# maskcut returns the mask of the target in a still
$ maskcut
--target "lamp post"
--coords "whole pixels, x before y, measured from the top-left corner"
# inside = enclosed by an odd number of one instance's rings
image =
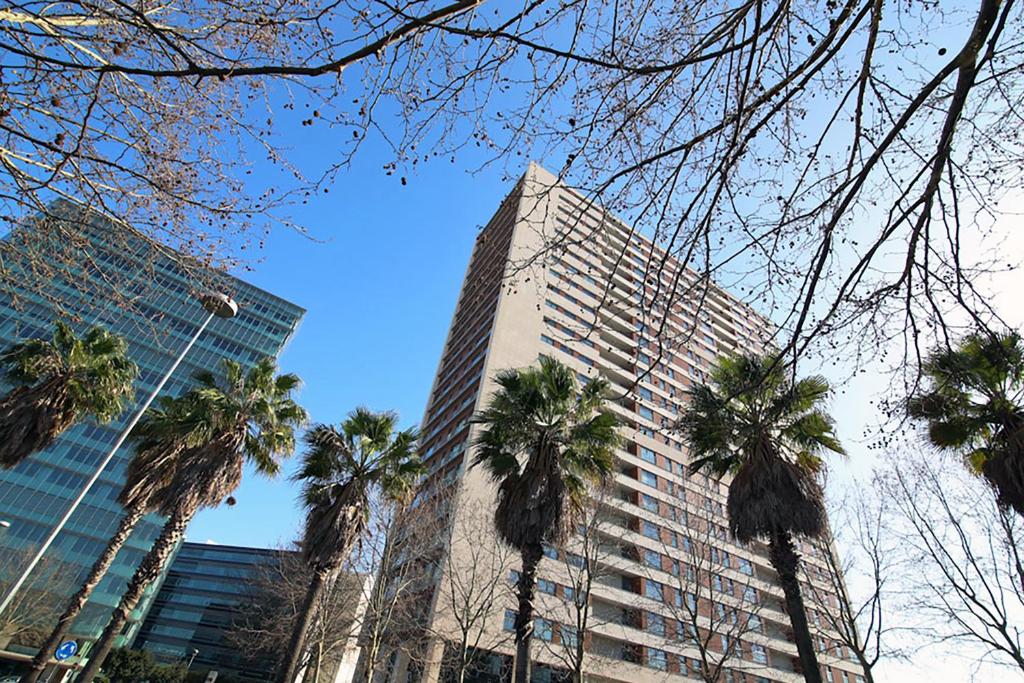
[[[55,539],[65,526],[128,436],[214,317],[226,319],[234,317],[238,311],[238,305],[227,295],[219,293],[209,293],[201,296],[200,301],[208,314],[196,332],[182,350],[156,386],[127,424],[110,450],[97,466],[94,472],[36,552],[31,560],[0,603],[0,615],[4,612]]]
[[[186,673],[189,672],[194,661],[194,660],[199,653],[198,649],[192,648],[186,669]]]

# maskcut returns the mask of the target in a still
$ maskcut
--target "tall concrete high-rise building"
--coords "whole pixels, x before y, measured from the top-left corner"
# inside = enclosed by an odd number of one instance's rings
[[[69,220],[68,239],[53,243],[47,252],[59,265],[50,283],[28,287],[29,270],[46,264],[7,262],[5,268],[24,268],[26,287],[5,291],[0,298],[0,347],[26,337],[50,337],[57,319],[79,317],[78,329],[97,323],[127,339],[130,356],[141,369],[136,385],[138,403],[150,393],[207,314],[195,297],[211,286],[235,298],[241,312],[233,319],[214,319],[164,388],[166,395],[177,395],[189,388],[192,375],[199,370],[217,370],[222,359],[229,358],[249,366],[262,357],[278,355],[304,315],[304,309],[234,277],[210,273],[196,263],[167,248],[159,248],[126,227],[65,202],[52,207],[53,220]],[[34,455],[11,470],[0,471],[0,518],[10,525],[0,532],[0,578],[7,587],[68,507],[136,409],[136,403],[110,424],[100,426],[87,420],[66,432],[52,447]],[[69,592],[75,590],[123,517],[116,499],[123,483],[131,445],[120,450],[57,539],[32,578],[3,617],[4,622],[42,620],[34,629],[51,626]],[[80,640],[97,638],[141,559],[157,536],[163,519],[151,514],[140,523],[73,627],[71,636]],[[18,646],[18,640],[31,640],[31,634],[14,626],[0,646],[13,656],[33,649]],[[8,241],[33,240],[30,226],[7,236]]]
[[[497,371],[534,365],[543,353],[571,366],[582,383],[599,376],[609,379],[616,395],[611,406],[621,419],[624,443],[617,455],[614,477],[591,517],[561,548],[548,548],[539,569],[534,644],[534,681],[567,680],[583,642],[583,667],[589,681],[680,681],[687,678],[753,683],[803,680],[782,593],[764,544],[739,545],[729,538],[725,513],[726,483],[686,473],[687,451],[673,427],[689,388],[701,381],[724,353],[761,350],[770,337],[770,324],[750,307],[688,269],[661,248],[533,164],[477,238],[422,424],[422,451],[430,473],[415,505],[443,491],[458,490],[449,519],[493,511],[494,485],[471,462],[480,427],[470,420],[494,392]],[[396,654],[390,668],[391,680],[445,681],[461,628],[438,603],[447,588],[434,583],[433,600],[423,600],[420,618],[428,621],[434,644],[410,658]],[[808,571],[804,590],[828,682],[862,681],[850,655],[823,626],[821,610],[835,601],[820,549],[799,543]],[[485,635],[469,642],[492,644],[478,657],[468,681],[506,681],[513,648],[511,631],[516,605],[510,589],[483,620]],[[440,582],[469,553],[464,540],[450,542],[451,562],[441,562],[432,580]],[[516,557],[505,581],[515,580]]]

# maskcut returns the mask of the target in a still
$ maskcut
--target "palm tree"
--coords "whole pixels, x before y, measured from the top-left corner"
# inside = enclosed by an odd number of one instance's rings
[[[80,339],[67,324],[58,321],[51,340],[35,338],[15,343],[0,355],[0,370],[8,383],[15,385],[0,401],[0,467],[12,468],[33,453],[47,448],[69,427],[86,415],[90,415],[98,422],[105,423],[119,415],[133,395],[133,383],[138,373],[137,366],[127,357],[127,345],[124,339],[99,327],[90,328]]]
[[[252,463],[258,472],[271,476],[279,471],[279,458],[292,453],[295,443],[295,429],[306,421],[306,413],[291,397],[301,382],[295,374],[277,374],[274,359],[266,357],[246,373],[237,361],[223,360],[223,380],[208,371],[196,374],[197,386],[180,398],[163,400],[159,409],[151,413],[137,436],[137,451],[145,454],[150,470],[142,485],[161,501],[157,511],[168,517],[163,529],[130,581],[102,635],[90,652],[87,665],[76,680],[82,683],[91,683],[146,588],[159,574],[173,549],[197,511],[218,505],[240,485],[245,461]]]
[[[983,476],[994,487],[1000,505],[1012,507],[1019,515],[1024,515],[1024,345],[1018,332],[1001,334],[972,334],[963,339],[957,348],[945,348],[933,352],[921,367],[930,384],[928,391],[909,400],[907,409],[911,416],[927,423],[929,440],[937,447],[961,453],[974,472]]]
[[[721,359],[708,384],[697,386],[688,392],[689,401],[679,421],[691,455],[690,472],[706,471],[719,478],[731,474],[726,508],[732,536],[742,544],[760,538],[768,541],[769,558],[780,578],[805,680],[816,683],[822,681],[798,580],[799,557],[794,544],[794,534],[816,539],[826,534],[827,519],[817,475],[823,466],[823,452],[845,453],[834,433],[832,418],[820,407],[831,391],[824,377],[815,376],[794,381],[782,362],[775,356],[742,355]]]
[[[515,683],[527,683],[530,675],[530,643],[533,631],[533,601],[536,572],[546,544],[560,542],[585,501],[589,485],[603,480],[613,469],[615,449],[619,442],[617,418],[603,407],[610,387],[608,381],[597,377],[580,388],[574,371],[551,357],[541,356],[537,367],[504,370],[495,377],[498,387],[486,408],[473,421],[483,426],[474,463],[483,466],[498,486],[494,522],[499,538],[521,554],[522,566],[517,585],[518,610],[515,625]]]
[[[375,413],[359,407],[339,426],[320,424],[309,430],[304,437],[306,447],[301,466],[293,478],[303,484],[302,499],[307,511],[302,547],[303,558],[314,574],[295,622],[280,677],[281,683],[293,683],[304,656],[307,634],[325,590],[365,531],[369,515],[371,498],[385,502],[406,502],[422,469],[416,450],[417,431],[413,429],[396,432],[397,415],[391,412]]]
[[[179,442],[176,450],[169,449],[159,437],[162,429],[172,418],[172,413],[184,405],[181,401],[163,396],[156,407],[151,408],[132,432],[132,439],[138,444],[127,468],[125,484],[119,494],[118,501],[126,512],[116,531],[92,566],[89,573],[74,596],[70,599],[52,631],[33,659],[29,671],[22,676],[20,683],[36,683],[43,672],[52,654],[60,644],[88,601],[96,587],[106,574],[118,553],[144,515],[153,512],[171,513],[177,501],[177,492],[171,488],[183,448]]]

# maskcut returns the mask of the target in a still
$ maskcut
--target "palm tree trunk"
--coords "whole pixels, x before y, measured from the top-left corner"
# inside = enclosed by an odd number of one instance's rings
[[[303,656],[308,631],[326,586],[326,575],[321,572],[314,572],[314,576],[308,588],[299,613],[296,618],[286,654],[286,659],[282,668],[282,673],[279,679],[280,683],[293,683]]]
[[[528,683],[530,678],[530,647],[533,631],[533,600],[537,568],[543,555],[543,547],[539,545],[530,545],[521,551],[522,567],[517,586],[518,608],[515,624],[515,638],[516,648],[513,683]]]
[[[90,651],[88,661],[83,671],[76,679],[76,683],[92,683],[113,646],[115,638],[120,635],[132,612],[148,586],[158,578],[166,562],[178,541],[183,535],[195,512],[194,508],[187,510],[178,508],[172,515],[130,581],[126,590],[100,638]]]
[[[98,557],[77,593],[72,597],[47,640],[40,648],[32,661],[30,670],[21,678],[20,683],[36,683],[43,672],[50,658],[65,637],[71,626],[82,610],[96,587],[106,574],[117,554],[127,540],[145,512],[143,505],[135,505],[128,508],[116,532],[110,539],[102,554]]]
[[[787,531],[777,530],[771,534],[769,542],[769,558],[778,575],[786,600],[786,610],[790,618],[797,647],[804,679],[808,683],[822,683],[822,678],[806,616],[805,609],[797,576],[799,560],[791,535]]]

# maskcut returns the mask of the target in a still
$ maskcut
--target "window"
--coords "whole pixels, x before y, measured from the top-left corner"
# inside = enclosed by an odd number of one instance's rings
[[[648,566],[657,569],[661,570],[661,555],[656,551],[648,549],[644,549],[643,556],[644,563]]]
[[[509,582],[513,584],[519,583],[520,576],[520,572],[516,570],[511,570],[509,573]]]
[[[744,574],[749,576],[753,576],[753,568],[752,564],[749,560],[742,558],[736,558],[736,562],[738,570]]]
[[[678,621],[676,625],[676,636],[677,640],[684,642],[688,641],[698,643],[699,641],[699,637],[697,628],[694,624],[681,621]]]
[[[664,593],[662,584],[648,579],[645,583],[645,596],[656,601],[663,602],[663,597]]]
[[[640,501],[643,508],[651,512],[658,513],[659,507],[657,499],[647,494],[641,494]]]
[[[653,395],[650,389],[641,386],[638,390],[639,397],[646,400],[653,400]]]
[[[654,451],[645,447],[641,447],[640,450],[641,459],[647,462],[652,464],[656,464],[656,455]]]
[[[667,671],[668,660],[666,652],[658,649],[647,647],[646,650],[646,655],[647,665],[652,668],[663,671]]]
[[[687,607],[691,613],[696,612],[697,608],[697,599],[695,594],[687,592],[685,596]],[[675,605],[678,609],[682,607],[683,595],[678,592],[675,595]]]
[[[766,651],[764,647],[758,644],[751,644],[751,654],[753,661],[762,664],[767,664],[768,660]]]
[[[576,592],[574,587],[564,586],[563,589],[563,598],[568,601],[575,602],[576,596]]]
[[[659,540],[660,538],[660,530],[658,526],[650,521],[644,520],[642,524],[642,531],[644,536],[652,539]]]
[[[654,418],[653,411],[649,408],[645,406],[638,406],[637,412],[640,416],[648,420],[653,421]]]
[[[573,567],[582,568],[585,564],[584,558],[579,555],[571,553],[565,553],[565,559],[568,564]]]
[[[747,626],[750,630],[756,632],[763,633],[763,623],[758,615],[750,614],[748,617]]]
[[[639,472],[639,480],[645,484],[653,487],[657,487],[657,476],[650,472],[641,469]]]
[[[724,634],[720,634],[720,640],[721,648],[722,652],[726,654],[730,653],[730,647],[732,646],[732,642],[728,636]]]
[[[742,596],[744,601],[751,603],[758,603],[758,597],[756,588],[748,585],[744,587]]]
[[[560,625],[560,634],[563,644],[570,648],[576,648],[578,645],[578,632],[576,627],[568,625]]]
[[[557,550],[549,546],[544,546],[544,556],[554,560],[558,560],[558,555]]]
[[[515,623],[517,614],[515,610],[506,609],[504,615],[504,621],[503,626],[504,630],[509,631],[515,631]]]
[[[546,642],[550,642],[553,637],[552,623],[545,619],[539,617],[534,620],[534,636]]]
[[[556,584],[548,580],[542,579],[537,579],[537,588],[540,592],[551,595],[554,595],[556,591]]]
[[[647,631],[663,637],[666,632],[665,622],[664,617],[655,613],[649,612],[647,614]]]

